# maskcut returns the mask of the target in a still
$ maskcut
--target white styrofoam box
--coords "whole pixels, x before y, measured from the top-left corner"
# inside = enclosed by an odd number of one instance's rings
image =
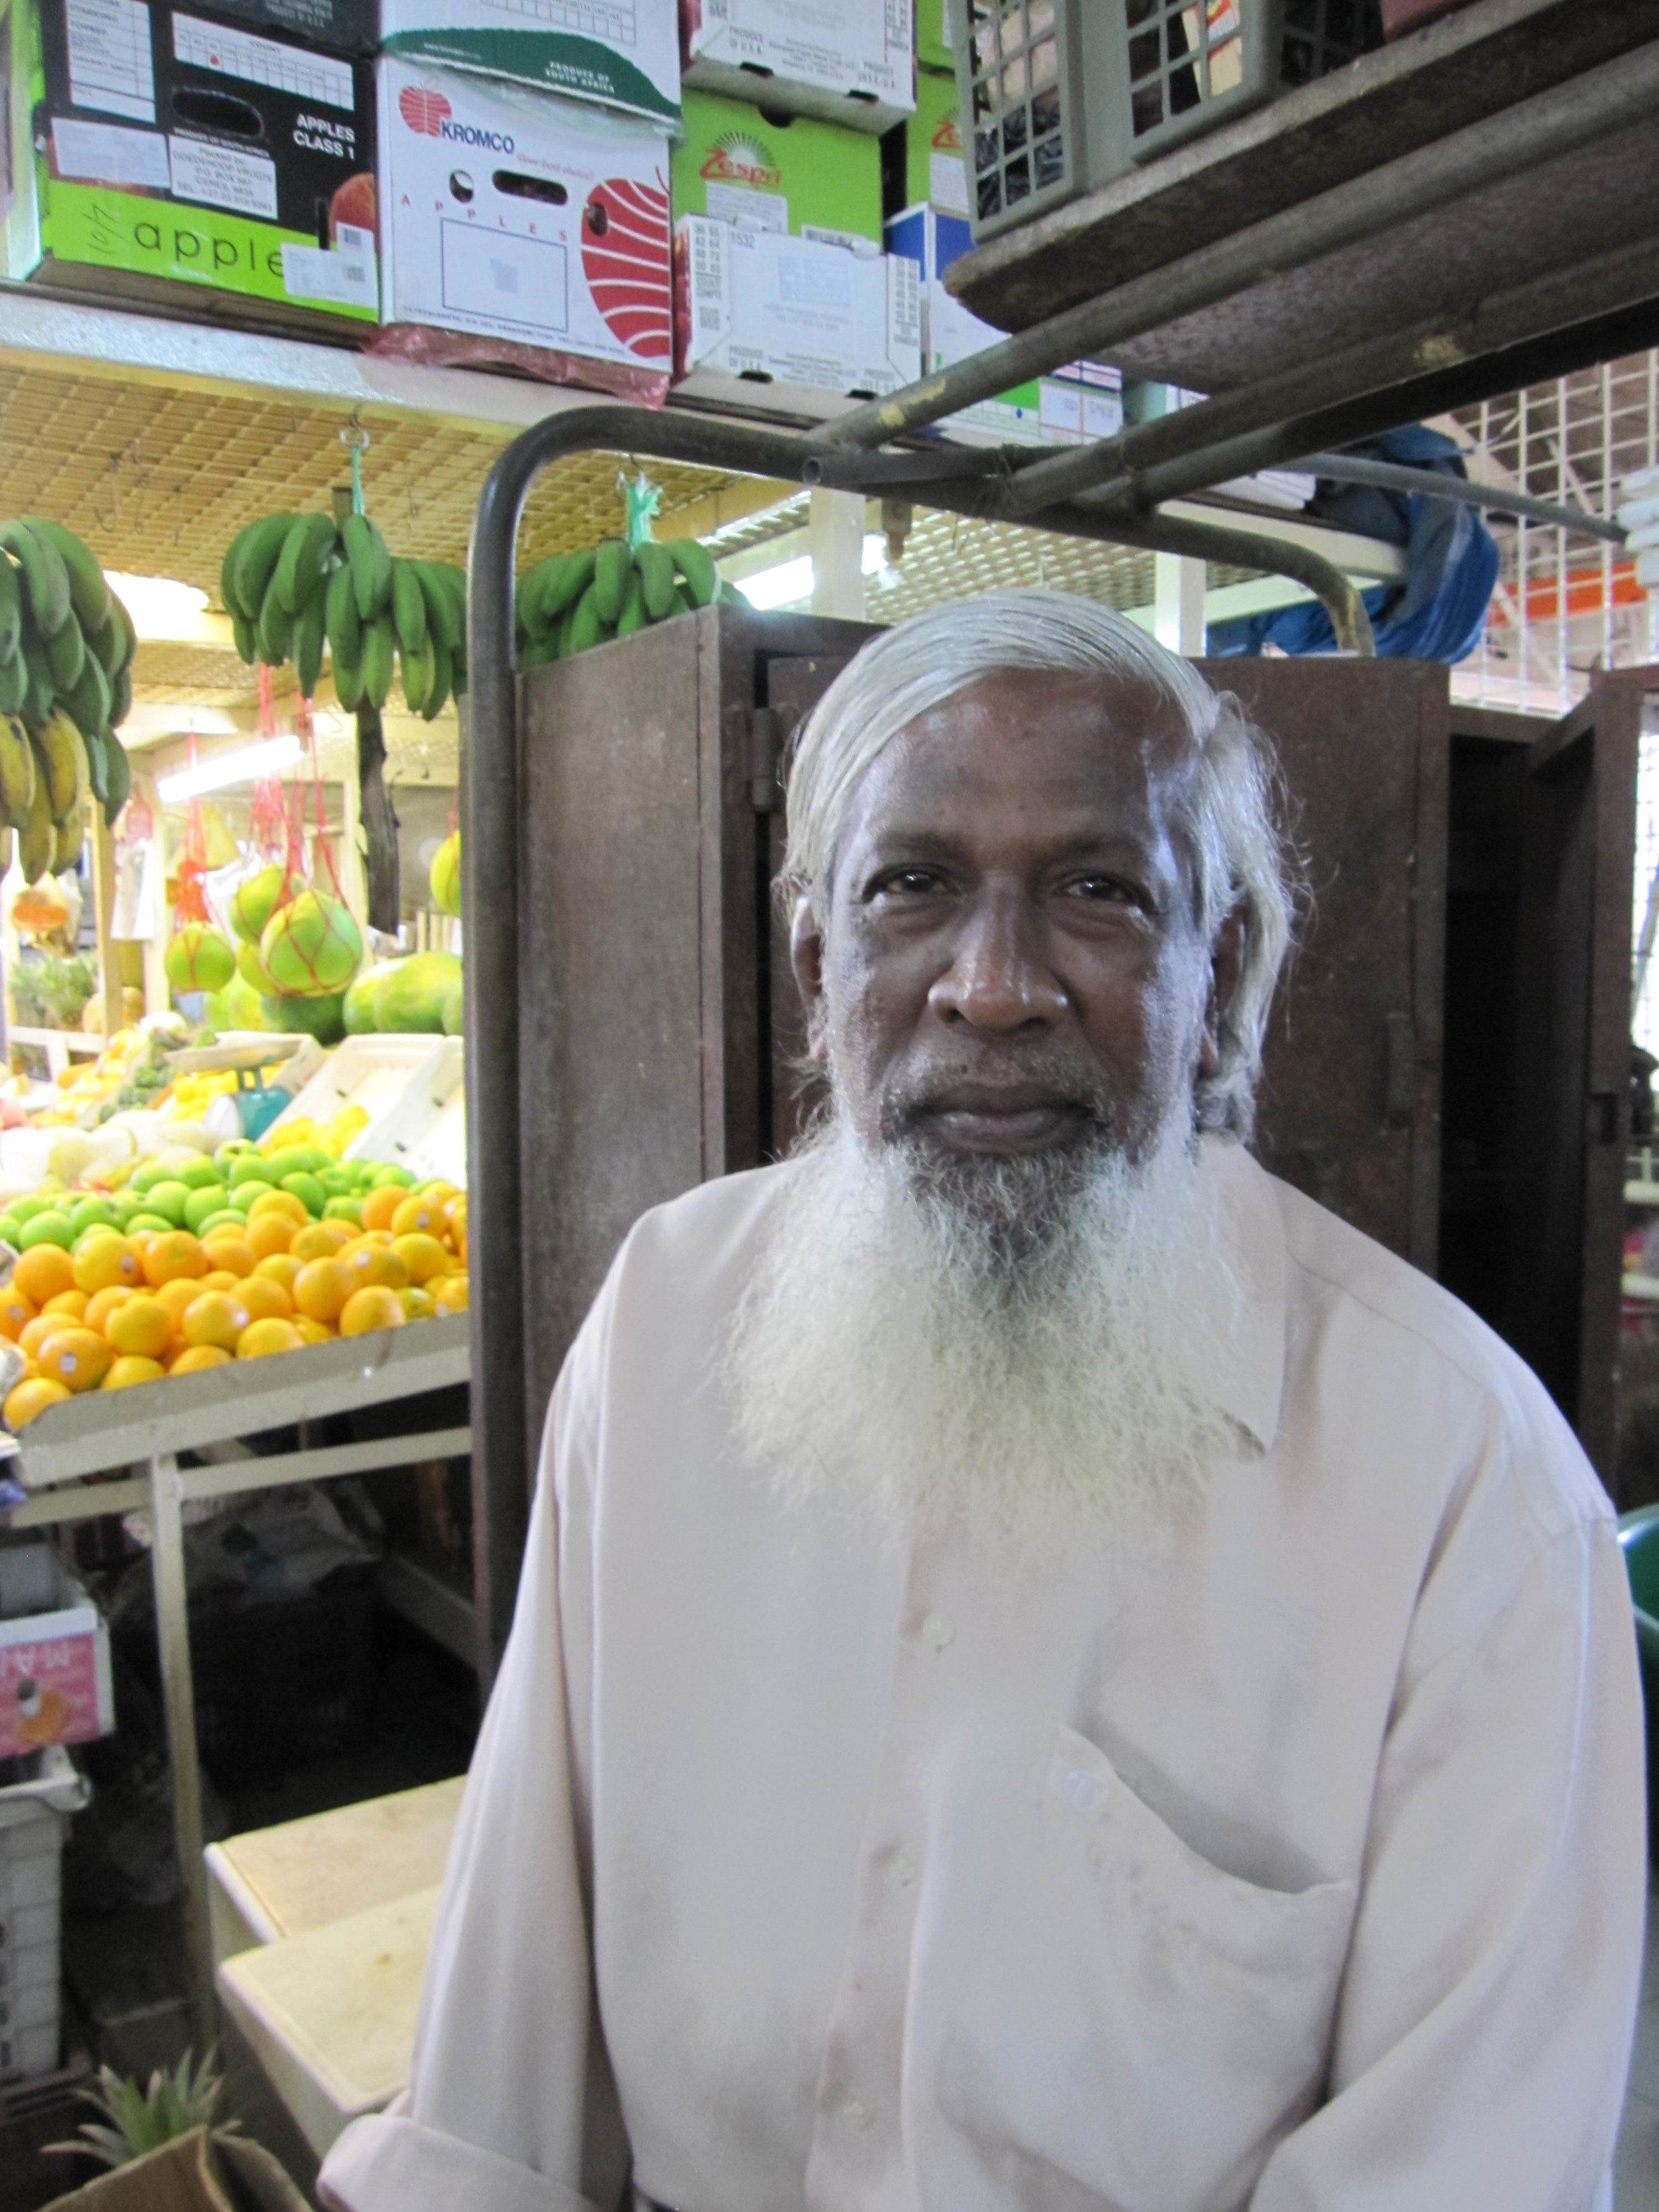
[[[921,372],[916,264],[899,256],[858,254],[836,246],[766,231],[748,232],[703,216],[684,216],[675,229],[676,387],[691,396],[756,400],[755,384],[773,387],[767,398],[775,406],[811,405],[815,394],[880,398],[915,380]]]
[[[420,1181],[441,1178],[464,1187],[466,1180],[466,1133],[464,1073],[464,1042],[460,1037],[444,1037],[432,1057],[412,1075],[399,1101],[352,1146],[352,1157],[374,1159],[405,1167]]]
[[[58,2064],[60,2038],[60,1860],[70,1815],[88,1802],[88,1788],[61,1747],[42,1753],[35,1776],[0,1789],[0,2081],[32,2079],[52,2071]]]
[[[369,1116],[367,1123],[344,1151],[347,1158],[382,1157],[368,1148],[380,1125],[398,1108],[412,1085],[446,1046],[460,1042],[427,1033],[351,1036],[343,1040],[272,1125],[273,1132],[302,1118],[325,1123],[349,1105],[356,1105]]]
[[[1635,576],[1637,582],[1647,589],[1659,585],[1659,548],[1638,554],[1635,564]]]
[[[482,73],[630,112],[673,126],[680,116],[678,0],[380,0],[381,51],[412,61]]]
[[[867,131],[884,131],[911,112],[915,107],[912,0],[681,0],[683,75],[686,82],[791,111],[818,115]]]
[[[550,356],[549,374],[575,363],[580,380],[645,400],[662,398],[672,353],[666,134],[658,126],[509,83],[383,58],[378,64],[383,325],[418,325],[538,349]]]

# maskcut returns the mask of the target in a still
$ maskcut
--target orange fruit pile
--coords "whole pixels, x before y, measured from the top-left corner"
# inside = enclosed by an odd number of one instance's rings
[[[303,1200],[280,1188],[256,1198],[242,1223],[222,1222],[199,1237],[187,1229],[120,1231],[104,1222],[88,1227],[69,1251],[54,1243],[38,1243],[21,1253],[0,1291],[0,1332],[25,1354],[25,1373],[6,1397],[0,1415],[15,1431],[51,1405],[92,1389],[121,1389],[438,1316],[465,1310],[468,1301],[465,1193],[437,1182],[413,1190],[394,1184],[371,1190],[362,1203],[362,1222],[312,1218]]]

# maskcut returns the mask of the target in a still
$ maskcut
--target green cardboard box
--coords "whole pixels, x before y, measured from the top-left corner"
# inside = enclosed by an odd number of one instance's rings
[[[967,171],[959,117],[956,79],[922,73],[917,74],[915,112],[906,120],[906,207],[925,205],[966,219],[969,214]]]
[[[671,149],[671,192],[673,216],[705,216],[739,225],[832,242],[867,241],[878,251],[882,237],[880,142],[873,137],[817,118],[757,108],[732,98],[688,87],[683,91],[684,138]]]
[[[915,59],[924,70],[952,73],[956,65],[951,30],[951,0],[915,0]]]
[[[301,330],[379,321],[373,81],[369,65],[152,0],[111,0],[121,20],[60,0],[0,0],[0,99],[6,120],[0,275],[46,287],[165,307],[188,302],[190,313]]]

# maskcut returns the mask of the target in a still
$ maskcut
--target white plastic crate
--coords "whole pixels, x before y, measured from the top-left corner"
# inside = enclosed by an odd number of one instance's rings
[[[40,1755],[39,1771],[28,1779],[0,1788],[0,2081],[27,2080],[52,2072],[58,2062],[60,2035],[60,1861],[70,1815],[88,1802],[88,1786],[61,1747],[52,1747]]]
[[[398,1102],[381,1121],[372,1124],[349,1148],[348,1156],[395,1164],[406,1169],[420,1181],[440,1177],[464,1188],[466,1178],[466,1135],[464,1073],[465,1048],[460,1037],[445,1037],[428,1063],[415,1072]]]
[[[413,1080],[444,1047],[458,1041],[428,1034],[367,1034],[347,1037],[310,1079],[271,1127],[276,1132],[302,1118],[325,1124],[348,1106],[356,1105],[368,1115],[368,1123],[345,1151],[345,1158],[388,1158],[371,1146],[379,1125],[401,1104]]]

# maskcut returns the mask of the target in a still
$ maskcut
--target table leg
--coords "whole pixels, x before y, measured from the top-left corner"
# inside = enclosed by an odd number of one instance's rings
[[[177,1459],[164,1453],[149,1462],[153,1583],[161,1674],[173,1784],[175,1843],[180,1866],[190,2007],[197,2056],[200,2058],[216,2041],[216,2021],[203,1826],[201,1786],[190,1651],[182,1516],[183,1490]]]

